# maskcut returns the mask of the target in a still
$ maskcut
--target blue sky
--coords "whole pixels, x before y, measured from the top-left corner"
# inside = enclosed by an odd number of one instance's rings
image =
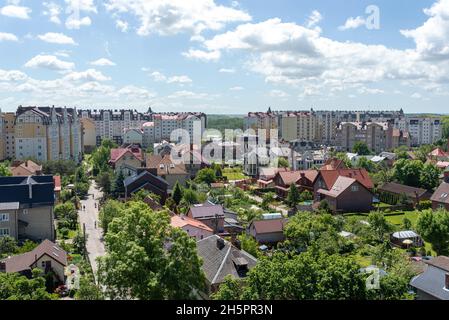
[[[219,1],[215,0],[48,0],[44,1],[20,0],[0,0],[0,109],[11,112],[19,105],[63,105],[84,108],[133,108],[144,110],[150,106],[159,111],[203,111],[209,113],[243,114],[249,111],[264,111],[270,106],[274,109],[403,109],[407,112],[447,112],[449,92],[449,0],[391,1],[338,0],[330,1],[276,0]]]

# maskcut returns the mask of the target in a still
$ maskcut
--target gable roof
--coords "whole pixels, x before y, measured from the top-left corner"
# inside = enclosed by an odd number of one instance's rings
[[[324,165],[319,169],[321,170],[333,170],[342,169],[346,168],[344,161],[336,158],[330,158],[332,159],[328,159]]]
[[[425,189],[413,187],[393,182],[392,182],[384,184],[377,190],[396,194],[405,194],[407,197],[412,198],[416,198],[416,196],[421,197],[425,195],[425,194],[429,192]]]
[[[335,198],[339,196],[356,182],[358,181],[355,179],[342,176],[339,176],[335,182],[330,190],[318,189],[318,193],[324,194]]]
[[[22,205],[53,205],[55,200],[54,193],[55,183],[54,185],[53,176],[29,176],[27,177],[0,177],[0,202],[18,202]]]
[[[157,175],[160,176],[175,174],[181,174],[179,175],[187,174],[185,164],[181,163],[182,164],[173,163],[170,155],[160,156],[162,155],[152,155],[147,157],[146,163],[146,167],[152,169],[157,169]]]
[[[221,205],[216,205],[209,202],[204,203],[206,204],[195,205],[191,207],[190,208],[189,213],[191,213],[193,219],[205,219],[214,218],[217,216],[220,218],[224,218],[225,214],[224,213],[223,206]]]
[[[449,291],[444,288],[445,284],[445,280],[446,274],[449,270],[449,257],[443,256],[439,256],[427,262],[427,267],[425,271],[411,280],[410,285],[428,294],[441,300],[449,300]]]
[[[286,224],[286,220],[282,218],[283,219],[275,219],[263,220],[253,221],[250,226],[253,225],[257,234],[265,234],[283,232],[285,224]]]
[[[1,262],[5,263],[6,272],[20,272],[32,269],[31,266],[39,259],[44,255],[48,256],[62,265],[67,267],[67,254],[64,250],[54,243],[48,240],[45,240],[38,246],[33,250],[29,252],[23,254],[10,257],[3,260]]]
[[[110,154],[110,163],[115,163],[125,155],[128,154],[133,156],[140,161],[143,161],[142,152],[141,148],[131,147],[129,148],[121,148],[111,149]]]
[[[210,284],[218,284],[222,283],[227,275],[231,275],[233,278],[240,279],[244,278],[247,274],[238,272],[237,265],[242,264],[247,264],[248,269],[252,269],[257,263],[257,259],[252,256],[248,253],[242,250],[235,248],[232,244],[216,235],[211,236],[197,242],[197,251],[203,262],[203,270],[207,279]],[[216,243],[220,238],[223,242],[224,246],[220,249]]]
[[[42,172],[42,166],[37,164],[34,162],[30,160],[26,160],[18,165],[11,168],[11,172],[13,176],[26,176],[35,175],[38,173]]]
[[[363,185],[366,189],[373,189],[374,185],[367,171],[362,168],[357,169],[350,169],[328,170],[319,170],[319,174],[323,179],[325,183],[327,188],[330,189],[335,183],[340,176],[351,178],[356,180]]]
[[[449,204],[449,183],[443,182],[437,189],[434,193],[431,198],[431,201],[442,203]]]
[[[282,180],[284,184],[288,186],[292,184],[296,184],[303,176],[307,179],[313,183],[317,177],[318,175],[318,171],[316,170],[306,170],[302,171],[282,171],[278,172],[278,174]]]
[[[429,155],[431,157],[448,157],[449,155],[449,154],[445,152],[440,148],[437,148],[435,149],[427,155]]]
[[[186,216],[180,216],[176,215],[171,217],[171,225],[174,227],[182,228],[186,226],[189,226],[213,233],[213,230],[209,227],[200,221],[191,218]]]

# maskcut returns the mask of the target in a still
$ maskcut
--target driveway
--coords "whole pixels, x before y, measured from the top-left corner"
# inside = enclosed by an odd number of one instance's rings
[[[105,249],[103,241],[103,232],[99,225],[99,215],[98,206],[99,200],[102,196],[102,192],[98,188],[95,181],[91,181],[88,195],[85,200],[81,200],[81,210],[79,210],[79,218],[82,229],[84,225],[87,236],[87,250],[89,259],[96,280],[97,274],[98,267],[96,259],[105,255]],[[86,210],[82,210],[84,206]]]

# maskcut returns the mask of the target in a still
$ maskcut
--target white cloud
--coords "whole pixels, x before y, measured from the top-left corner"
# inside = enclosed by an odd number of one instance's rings
[[[315,27],[323,18],[320,12],[316,10],[314,10],[309,17],[306,23],[306,26],[309,28]]]
[[[56,56],[48,55],[37,55],[27,62],[24,66],[28,68],[44,68],[53,70],[64,71],[74,69],[75,65],[74,63],[59,60]]]
[[[66,21],[66,23],[65,24],[67,29],[79,29],[83,26],[90,26],[92,22],[90,18],[91,17],[84,17],[80,19],[77,19],[73,17],[69,17]]]
[[[128,31],[128,28],[129,26],[127,22],[119,19],[119,20],[116,21],[116,27],[120,30],[122,31],[120,32],[124,32],[124,33]]]
[[[61,21],[59,17],[62,11],[62,8],[57,4],[53,2],[44,2],[43,5],[45,8],[46,9],[42,12],[45,16],[49,16],[49,20],[54,23],[57,24],[61,24]]]
[[[137,33],[142,36],[146,36],[155,33],[162,35],[172,35],[180,33],[187,32],[198,35],[205,30],[218,30],[223,28],[226,24],[234,22],[247,21],[251,21],[251,16],[245,12],[238,9],[216,4],[214,0],[197,0],[193,1],[177,0],[166,1],[156,0],[108,0],[105,4],[107,10],[112,12],[118,15],[128,13],[136,16],[140,22],[140,26],[137,30]]]
[[[235,73],[236,71],[235,69],[231,68],[222,68],[218,71],[221,73]]]
[[[17,36],[13,34],[9,33],[0,32],[0,42],[5,41],[12,41],[17,42],[18,40]]]
[[[416,93],[416,92],[410,96],[412,97],[410,98],[417,99],[421,99],[422,97],[423,96],[419,93]]]
[[[188,84],[193,82],[191,78],[185,75],[173,76],[169,77],[158,71],[155,71],[149,74],[152,79],[157,82],[165,82],[169,84],[175,83],[183,85],[184,84]],[[149,70],[145,68],[141,69],[145,72],[148,72]]]
[[[110,60],[105,58],[100,58],[100,59],[90,62],[90,65],[97,66],[115,66],[116,64]]]
[[[183,91],[179,91],[175,92],[167,97],[167,98],[172,99],[180,99],[178,98],[187,99],[200,99],[198,100],[205,99],[210,99],[212,98],[209,94],[205,93],[196,93],[191,91],[181,90]]]
[[[26,74],[20,71],[16,70],[4,70],[0,69],[0,81],[5,81],[10,82],[23,81],[27,79],[28,77]]]
[[[64,77],[64,80],[75,81],[95,81],[100,82],[107,81],[111,80],[111,78],[104,75],[101,72],[94,69],[89,69],[83,72],[72,72],[68,74]]]
[[[243,91],[244,89],[243,87],[239,86],[234,86],[236,87],[232,87],[228,90],[233,91]]]
[[[449,59],[449,0],[439,0],[430,8],[424,10],[425,14],[429,16],[429,19],[421,26],[412,30],[401,30],[401,33],[405,36],[414,40],[419,54],[428,59]]]
[[[345,24],[339,27],[339,30],[343,30],[342,31],[350,29],[356,29],[362,26],[366,25],[366,20],[363,18],[359,16],[355,18],[353,17],[351,17],[346,20]]]
[[[217,61],[219,60],[221,56],[221,52],[217,50],[213,51],[205,51],[201,50],[189,49],[189,51],[187,52],[183,52],[182,55],[190,59],[200,60],[205,61]]]
[[[2,7],[0,10],[0,14],[9,17],[23,19],[28,19],[30,18],[29,14],[33,11],[30,8],[22,6],[14,5],[9,5]]]
[[[290,97],[288,96],[290,95],[285,92],[281,90],[276,89],[269,91],[269,96],[275,98],[285,98]]]
[[[76,43],[72,38],[65,35],[61,33],[54,33],[50,32],[43,35],[38,35],[39,39],[45,42],[56,44],[61,44],[76,45]]]

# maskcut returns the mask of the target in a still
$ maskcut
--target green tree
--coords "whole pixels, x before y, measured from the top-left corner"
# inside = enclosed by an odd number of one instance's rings
[[[113,220],[113,219],[118,217],[121,216],[124,209],[124,204],[118,201],[114,200],[107,200],[102,207],[99,213],[99,221],[105,235],[108,231],[108,227],[109,225]]]
[[[75,299],[78,300],[85,300],[83,301],[92,300],[103,300],[104,298],[102,293],[99,287],[90,279],[85,276],[83,276],[80,280],[80,284],[78,289],[75,295]]]
[[[360,157],[357,162],[356,167],[366,169],[368,172],[373,173],[378,171],[378,169],[377,165],[373,162],[369,160],[365,157]]]
[[[281,157],[279,158],[278,159],[278,167],[281,168],[289,168],[290,166],[290,165],[287,159]]]
[[[125,193],[125,189],[124,182],[125,178],[123,172],[121,171],[119,171],[115,176],[113,191],[115,196],[116,197],[118,198]]]
[[[262,199],[261,207],[265,210],[269,210],[270,209],[270,205],[274,200],[276,196],[276,194],[272,192],[265,193]]]
[[[432,244],[432,248],[438,255],[442,255],[447,253],[449,249],[449,212],[443,210],[439,210],[435,212],[431,210],[424,210],[420,215],[417,221],[417,229],[418,233],[422,236],[424,240]]]
[[[373,241],[381,243],[388,239],[389,235],[393,228],[388,222],[382,212],[373,212],[369,214],[368,218],[370,234],[369,236]]]
[[[210,297],[214,300],[221,300],[226,301],[239,300],[242,288],[241,285],[241,281],[238,280],[234,278],[230,275],[227,275],[224,280],[224,281],[220,286],[218,291]]]
[[[312,201],[313,199],[313,195],[310,191],[306,190],[302,192],[300,196],[300,201],[303,202],[308,201]]]
[[[184,189],[183,192],[182,204],[187,207],[189,207],[195,204],[197,204],[199,203],[199,199],[198,194],[197,192],[191,189]]]
[[[424,164],[420,176],[420,187],[429,190],[433,190],[438,186],[440,181],[439,182],[440,171],[436,166],[430,163],[428,164]]]
[[[403,223],[402,223],[404,230],[410,230],[412,227],[412,221],[409,219],[405,217],[403,220]]]
[[[111,172],[107,171],[103,171],[97,178],[97,183],[101,190],[101,191],[107,195],[108,195],[111,193],[112,187],[112,176]]]
[[[12,174],[8,166],[4,164],[0,163],[0,177],[3,177],[12,176]]]
[[[67,202],[65,203],[56,205],[54,210],[55,216],[58,221],[58,225],[61,229],[65,227],[70,229],[71,230],[75,230],[77,229],[78,221],[78,214],[75,205],[71,202]]]
[[[19,249],[18,246],[17,242],[14,238],[10,237],[0,237],[0,258],[2,258],[6,256],[15,254]]]
[[[359,155],[370,155],[371,153],[371,152],[368,147],[366,143],[362,141],[358,141],[354,144],[353,148],[353,152],[358,154]]]
[[[258,300],[360,300],[366,298],[365,276],[359,272],[359,265],[351,258],[338,255],[330,255],[320,252],[306,252],[299,255],[289,255],[278,252],[271,257],[265,257],[259,260],[258,264],[249,272],[244,289],[239,292],[237,286],[232,287],[238,294],[230,298],[238,297],[243,299]],[[228,290],[229,286],[225,286],[223,290]],[[217,295],[221,294],[221,290]]]
[[[131,202],[129,207],[125,209],[122,216],[115,219],[110,223],[108,232],[105,237],[105,242],[107,249],[107,255],[99,259],[99,283],[106,286],[106,295],[112,299],[138,299],[142,300],[163,299],[191,299],[192,289],[203,290],[205,281],[201,266],[201,262],[196,252],[196,243],[183,230],[171,227],[169,214],[165,211],[154,213],[145,203],[137,202]]]
[[[172,197],[176,204],[177,205],[179,205],[183,197],[183,191],[178,181],[177,181],[175,185],[173,190],[173,194]]]
[[[424,165],[421,160],[413,160],[399,159],[395,164],[393,169],[393,173],[394,179],[403,184],[410,186],[416,187],[420,187],[421,175]]]
[[[85,255],[87,254],[86,249],[86,247],[87,233],[85,237],[82,232],[78,232],[72,241],[73,241],[73,246],[74,252],[78,254]]]
[[[289,189],[287,198],[287,202],[290,207],[295,208],[298,203],[300,202],[300,198],[301,196],[297,187],[295,184],[291,184]]]
[[[199,171],[198,172],[196,177],[195,180],[198,183],[204,183],[209,185],[216,182],[217,180],[217,178],[213,169],[209,168],[206,168]]]
[[[46,291],[45,280],[41,275],[41,270],[37,269],[33,269],[33,277],[30,279],[17,273],[0,273],[0,300],[50,300],[58,298],[54,295],[50,294]]]
[[[247,252],[253,256],[257,258],[259,252],[258,250],[259,246],[257,242],[254,238],[249,235],[245,233],[242,234],[237,237],[238,241],[239,240],[242,250],[246,251]]]

